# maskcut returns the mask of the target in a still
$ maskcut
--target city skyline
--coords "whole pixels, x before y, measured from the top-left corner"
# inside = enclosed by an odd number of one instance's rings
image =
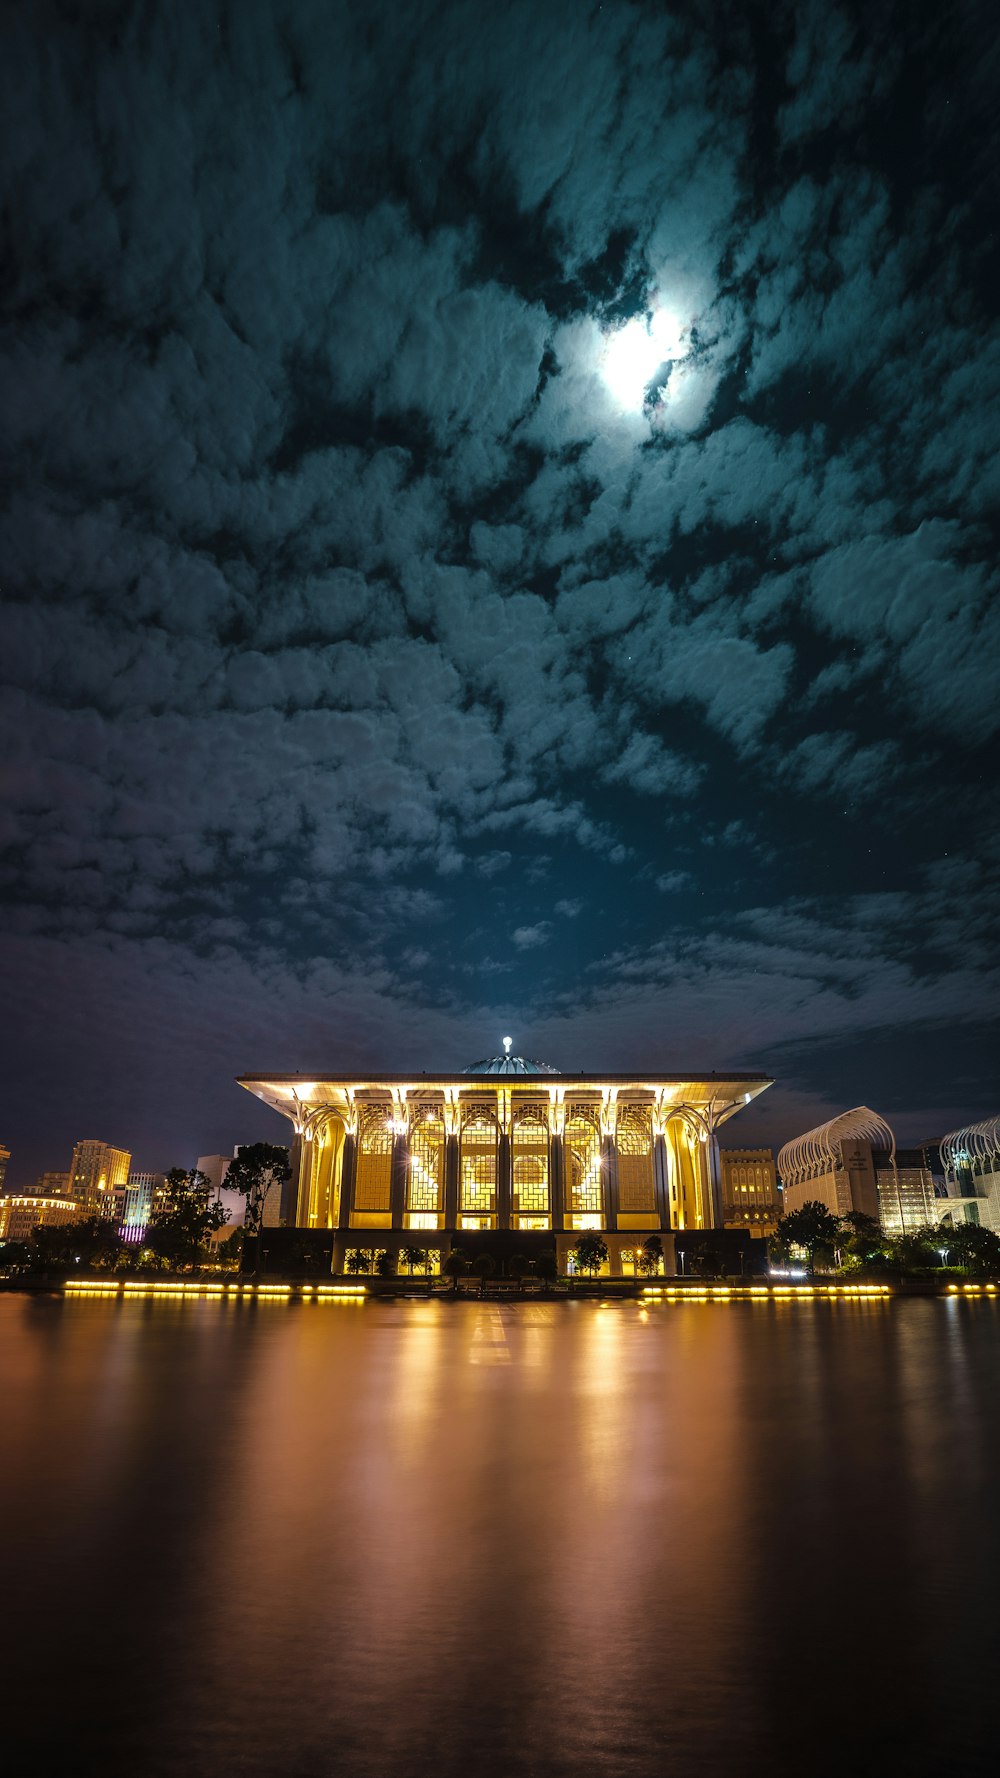
[[[276,1134],[268,1112],[242,1109],[236,1077],[251,1070],[394,1072],[416,1062],[461,1069],[512,1029],[523,1052],[575,1070],[763,1069],[777,1081],[740,1136],[773,1145],[854,1105],[872,1104],[911,1142],[995,1115],[998,1048],[995,368],[998,362],[992,88],[978,9],[821,8],[509,7],[495,17],[464,5],[324,9],[251,3],[229,12],[161,10],[120,34],[56,10],[41,33],[26,9],[11,21],[4,119],[12,276],[5,286],[0,415],[11,486],[3,518],[0,882],[4,998],[2,1131],[17,1179],[56,1165],[84,1129],[100,1129],[155,1166],[172,1164],[178,1129],[193,1155]]]

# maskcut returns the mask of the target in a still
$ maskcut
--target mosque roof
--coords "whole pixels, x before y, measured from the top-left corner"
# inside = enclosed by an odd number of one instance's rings
[[[559,1070],[543,1062],[506,1053],[477,1062],[462,1070],[463,1075],[473,1076],[490,1075],[517,1076],[552,1076],[560,1074]]]

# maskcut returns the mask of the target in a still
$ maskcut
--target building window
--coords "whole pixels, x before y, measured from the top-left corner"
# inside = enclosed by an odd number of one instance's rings
[[[407,1195],[407,1227],[436,1228],[443,1203],[445,1148],[445,1132],[443,1120],[438,1109],[423,1109],[418,1112],[410,1131]],[[430,1218],[416,1222],[413,1217]]]
[[[389,1212],[391,1208],[391,1177],[393,1138],[384,1107],[370,1107],[362,1110],[359,1137],[357,1168],[353,1208],[355,1212]]]
[[[601,1138],[596,1116],[589,1107],[577,1106],[571,1108],[566,1123],[564,1143],[566,1186],[566,1212],[572,1228],[601,1228],[603,1212],[601,1148]]]
[[[534,1108],[515,1112],[512,1147],[512,1214],[514,1228],[548,1226],[550,1206],[549,1201],[549,1139],[547,1122]]]
[[[619,1210],[625,1213],[654,1212],[656,1207],[653,1172],[653,1142],[651,1109],[645,1105],[626,1104],[619,1106],[617,1128],[618,1182]]]
[[[460,1154],[460,1223],[463,1228],[490,1228],[495,1217],[498,1164],[498,1128],[494,1117],[484,1110],[476,1109],[466,1119],[462,1128]]]

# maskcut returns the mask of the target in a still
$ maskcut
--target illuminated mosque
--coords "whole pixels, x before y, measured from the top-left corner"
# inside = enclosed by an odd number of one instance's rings
[[[672,1270],[676,1233],[722,1228],[718,1131],[725,1122],[773,1083],[760,1073],[606,1075],[572,1074],[511,1054],[512,1040],[504,1037],[502,1053],[456,1073],[306,1078],[295,1075],[243,1076],[238,1083],[288,1118],[293,1126],[292,1171],[282,1221],[300,1230],[329,1231],[333,1270],[342,1270],[352,1249],[379,1249],[394,1256],[410,1245],[430,1250],[436,1267],[455,1243],[470,1251],[555,1249],[562,1270],[583,1231],[600,1231],[609,1249],[608,1269],[614,1276],[630,1270],[643,1239],[659,1234],[667,1270]]]

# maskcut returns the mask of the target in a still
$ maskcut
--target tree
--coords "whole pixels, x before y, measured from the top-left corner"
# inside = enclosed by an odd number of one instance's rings
[[[472,1272],[483,1281],[494,1274],[496,1268],[493,1256],[489,1253],[484,1251],[477,1255],[472,1266]]]
[[[238,1270],[241,1262],[244,1240],[244,1231],[243,1227],[236,1227],[226,1239],[220,1242],[217,1251],[217,1256],[221,1265],[227,1267],[232,1267]]]
[[[288,1148],[268,1143],[257,1143],[242,1146],[226,1172],[225,1187],[244,1197],[246,1204],[244,1221],[247,1232],[257,1237],[254,1250],[254,1274],[259,1270],[260,1235],[266,1200],[271,1187],[276,1184],[282,1185],[291,1178]]]
[[[547,1285],[558,1278],[558,1264],[556,1254],[549,1250],[544,1250],[536,1258],[534,1262],[535,1274]]]
[[[656,1275],[660,1270],[663,1258],[662,1241],[658,1235],[651,1235],[645,1239],[636,1254],[636,1266],[637,1272],[644,1276]]]
[[[690,1265],[691,1272],[702,1278],[719,1278],[725,1273],[725,1257],[718,1241],[709,1233],[700,1233],[691,1238],[685,1237],[682,1250]]]
[[[867,1264],[885,1256],[887,1248],[887,1239],[878,1220],[862,1212],[853,1211],[845,1214],[840,1220],[841,1234],[841,1251],[851,1261],[860,1265]]]
[[[506,1267],[508,1275],[513,1280],[521,1281],[532,1274],[532,1267],[531,1262],[523,1253],[515,1252],[509,1256]]]
[[[349,1274],[355,1276],[369,1273],[372,1267],[373,1253],[368,1250],[354,1248],[347,1253],[345,1263],[345,1271]]]
[[[596,1232],[589,1232],[580,1236],[572,1248],[572,1252],[577,1269],[595,1275],[608,1259],[608,1248],[602,1236]]]
[[[776,1232],[778,1239],[785,1247],[796,1246],[805,1250],[808,1256],[810,1272],[814,1274],[817,1251],[824,1248],[832,1251],[838,1236],[838,1219],[820,1201],[811,1200],[779,1219]]]
[[[978,1224],[962,1223],[945,1231],[946,1239],[942,1239],[939,1231],[937,1237],[938,1245],[947,1245],[951,1255],[972,1276],[995,1278],[1000,1277],[1000,1237],[992,1230]]]
[[[452,1247],[443,1263],[442,1270],[444,1274],[452,1278],[454,1291],[457,1291],[459,1279],[467,1274],[469,1267],[469,1263],[466,1253],[458,1248]]]
[[[938,1265],[940,1256],[935,1247],[935,1232],[929,1228],[919,1228],[903,1232],[884,1243],[886,1252],[891,1264],[901,1272],[922,1271]]]
[[[383,1278],[395,1276],[395,1267],[393,1255],[385,1250],[377,1252],[375,1258],[374,1271],[376,1276]]]
[[[175,1266],[187,1265],[193,1267],[198,1263],[210,1235],[225,1225],[229,1217],[228,1211],[212,1197],[213,1188],[207,1177],[196,1169],[175,1168],[168,1172],[162,1202],[154,1212],[145,1237],[145,1247]]]
[[[4,1240],[0,1245],[0,1270],[20,1271],[29,1269],[36,1258],[34,1250],[29,1242],[13,1240]]]
[[[82,1267],[111,1267],[124,1245],[114,1223],[104,1218],[91,1216],[70,1223],[35,1225],[30,1240],[34,1267],[40,1271],[76,1270]]]
[[[414,1271],[427,1269],[429,1256],[426,1250],[418,1246],[405,1246],[400,1251],[400,1260],[406,1267],[411,1278]]]

